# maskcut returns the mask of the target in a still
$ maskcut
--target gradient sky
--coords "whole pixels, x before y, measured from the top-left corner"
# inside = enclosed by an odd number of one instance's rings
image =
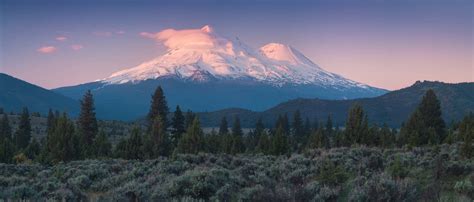
[[[52,88],[88,82],[103,78],[118,70],[131,67],[160,55],[165,50],[162,45],[140,36],[139,32],[156,32],[168,28],[182,29],[199,28],[207,24],[212,25],[219,34],[229,37],[238,37],[252,47],[257,48],[269,42],[277,42],[291,45],[323,68],[351,79],[374,86],[392,90],[408,86],[418,80],[436,80],[450,82],[474,82],[473,45],[473,0],[331,0],[309,1],[297,0],[279,1],[261,0],[225,1],[221,0],[181,1],[81,0],[0,0],[0,71],[46,88]]]

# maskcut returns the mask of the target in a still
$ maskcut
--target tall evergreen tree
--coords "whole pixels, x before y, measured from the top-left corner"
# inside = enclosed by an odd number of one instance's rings
[[[180,140],[176,149],[177,154],[178,153],[189,153],[196,154],[201,151],[203,150],[203,132],[200,125],[199,119],[196,116],[193,122],[187,130],[187,131]]]
[[[317,148],[321,148],[325,146],[326,139],[325,141],[325,139],[326,137],[322,128],[317,129],[319,130],[313,131],[313,132],[310,137],[308,143],[308,148],[313,149]]]
[[[271,150],[273,155],[282,155],[288,153],[289,149],[289,147],[287,137],[287,133],[285,133],[284,127],[283,125],[279,125],[276,130],[274,135],[272,138],[272,146]]]
[[[148,118],[148,122],[149,130],[151,130],[151,126],[158,115],[161,117],[163,124],[167,129],[168,127],[168,121],[167,116],[169,112],[169,110],[165,96],[163,90],[159,85],[152,96],[152,99],[150,109],[147,118]]]
[[[0,121],[0,141],[3,141],[7,139],[10,140],[12,139],[12,131],[8,117],[8,115],[7,114],[3,114],[3,116],[1,120]]]
[[[243,152],[245,149],[245,147],[243,143],[243,132],[240,124],[240,120],[239,117],[235,117],[234,122],[232,126],[232,140],[231,153],[234,154]]]
[[[323,132],[325,132],[327,136],[331,136],[333,132],[333,123],[331,115],[328,115],[325,127],[325,131]]]
[[[80,113],[78,120],[78,126],[79,134],[81,135],[81,139],[83,147],[84,156],[89,157],[93,156],[94,150],[93,146],[94,140],[97,135],[98,131],[98,125],[95,112],[94,101],[93,96],[90,90],[87,90],[80,103],[81,106]]]
[[[474,155],[474,148],[473,144],[474,134],[474,116],[471,112],[468,116],[464,117],[460,124],[459,125],[459,134],[460,138],[463,142],[460,151],[462,156],[466,158],[472,158]]]
[[[172,139],[173,145],[177,145],[177,143],[181,137],[186,131],[185,126],[185,118],[178,104],[177,106],[173,116],[171,125],[172,127],[172,135],[173,135]]]
[[[408,120],[404,125],[401,130],[401,136],[402,144],[408,144],[412,146],[418,146],[428,144],[428,143],[435,144],[441,143],[445,137],[445,125],[444,121],[441,116],[441,110],[440,103],[435,94],[433,90],[428,90],[420,103],[417,108],[412,114]]]
[[[265,131],[264,125],[262,120],[263,119],[259,118],[255,126],[255,129],[248,134],[246,139],[247,139],[245,146],[246,145],[248,151],[257,151],[257,147],[261,136]]]
[[[30,118],[29,113],[27,108],[23,108],[23,111],[20,117],[18,128],[16,132],[15,138],[16,146],[19,149],[23,149],[27,147],[30,141],[31,137],[31,129]]]
[[[167,156],[170,154],[170,143],[168,135],[164,125],[163,126],[164,123],[161,118],[160,115],[157,115],[151,129],[151,141],[153,144],[153,146],[150,157]]]
[[[438,140],[444,139],[446,125],[442,117],[441,107],[440,102],[437,97],[434,91],[430,89],[426,93],[423,98],[418,108],[421,114],[423,122],[427,128],[433,128],[435,131],[435,135],[439,136],[431,139],[440,139]]]
[[[68,118],[66,114],[64,114],[58,118],[55,125],[50,137],[46,143],[49,148],[49,154],[48,159],[53,162],[67,161],[79,159],[80,155],[80,151],[79,146],[80,145],[79,140],[75,134],[74,123]]]
[[[228,127],[228,123],[226,119],[226,117],[223,117],[221,120],[218,134],[221,135],[225,135],[229,133]]]
[[[108,157],[112,154],[111,153],[112,146],[108,139],[107,135],[104,131],[100,131],[94,140],[95,156],[95,157],[100,158]]]
[[[131,134],[126,144],[126,150],[125,155],[126,159],[128,159],[139,160],[144,159],[143,146],[144,145],[143,140],[142,133],[141,129],[137,126],[132,129]]]
[[[293,137],[292,135],[292,141],[293,150],[296,150],[301,147],[302,144],[304,144],[305,138],[303,122],[299,109],[298,111],[297,109],[293,115],[292,130]]]
[[[52,110],[50,109],[49,108],[47,119],[47,133],[49,133],[51,131],[55,124],[56,118]]]
[[[346,139],[348,140],[350,144],[362,144],[364,139],[364,136],[368,134],[369,132],[368,123],[367,118],[363,110],[362,106],[358,105],[360,104],[356,104],[350,109],[349,113],[347,121],[346,120],[345,135]]]
[[[186,114],[185,115],[185,128],[186,130],[191,126],[193,122],[196,117],[196,114],[191,111],[192,110],[187,110]]]

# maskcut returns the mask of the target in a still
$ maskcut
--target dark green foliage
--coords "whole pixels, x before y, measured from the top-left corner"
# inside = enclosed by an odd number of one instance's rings
[[[242,153],[245,149],[243,142],[243,133],[242,129],[240,125],[240,119],[237,117],[235,117],[234,122],[232,126],[232,142],[230,152],[232,154]]]
[[[41,150],[41,146],[38,141],[34,138],[32,138],[31,142],[29,144],[26,148],[24,152],[26,156],[30,159],[36,159],[38,155],[39,155]]]
[[[272,141],[271,154],[276,155],[280,155],[287,154],[289,151],[289,145],[288,141],[287,134],[284,129],[284,127],[283,125],[279,125],[275,132],[274,136],[272,137]]]
[[[473,143],[474,135],[474,116],[471,112],[469,115],[465,117],[459,125],[459,134],[460,138],[463,142],[462,146],[460,151],[462,156],[465,158],[472,158],[474,155],[474,147]]]
[[[196,114],[194,113],[190,110],[188,110],[185,115],[185,129],[186,129],[190,128],[188,127],[191,126],[193,122],[196,117]]]
[[[108,139],[107,135],[104,131],[100,131],[98,135],[94,140],[95,157],[98,158],[105,158],[110,156],[112,151],[112,146]]]
[[[228,125],[228,123],[226,117],[223,117],[221,120],[219,128],[219,135],[224,135],[229,134]]]
[[[131,134],[128,140],[125,145],[125,150],[124,155],[123,157],[127,159],[133,159],[135,160],[140,159],[144,159],[144,153],[142,150],[144,144],[143,141],[142,132],[140,128],[136,127],[132,129]],[[122,147],[123,145],[119,146]]]
[[[203,150],[203,132],[200,126],[199,119],[196,117],[193,122],[187,130],[185,134],[180,140],[176,149],[177,154],[178,153],[190,153],[195,154]]]
[[[317,178],[318,180],[324,184],[331,185],[341,184],[347,180],[349,176],[348,175],[344,169],[344,168],[338,165],[336,165],[331,161],[327,159],[324,159],[322,165],[319,169],[319,174]]]
[[[367,144],[367,142],[363,142],[369,138],[364,137],[369,134],[369,132],[367,116],[364,112],[361,105],[357,104],[355,104],[350,110],[347,119],[344,134],[345,132],[345,137],[349,144]]]
[[[433,90],[428,90],[422,100],[417,109],[412,114],[407,122],[402,128],[401,138],[402,144],[407,144],[411,146],[417,146],[429,144],[437,144],[442,143],[445,137],[445,124],[442,118],[441,113],[441,108],[440,103],[435,94]]]
[[[8,115],[4,114],[3,115],[0,121],[0,141],[7,139],[11,140],[12,138],[12,129],[10,125],[9,118],[8,120]]]
[[[400,156],[396,156],[394,160],[387,169],[388,172],[393,178],[398,179],[405,178],[408,174],[409,172],[407,168],[406,168],[401,160]]]
[[[13,143],[11,139],[5,139],[2,141],[0,141],[0,163],[12,163],[13,161],[13,156],[16,150],[15,146]]]
[[[304,143],[305,137],[305,129],[303,124],[304,124],[299,110],[298,110],[294,113],[293,117],[292,128],[293,129],[292,132],[294,140],[294,144],[293,144],[295,148],[299,148]]]
[[[27,108],[24,108],[22,113],[20,117],[18,128],[15,134],[15,139],[16,147],[19,149],[23,149],[27,147],[30,141],[31,137],[31,130],[30,118],[29,113]]]
[[[185,118],[178,104],[174,113],[171,124],[172,130],[172,139],[173,145],[177,145],[177,143],[181,137],[181,135],[185,133],[186,132],[185,123]]]
[[[169,112],[169,110],[165,96],[163,90],[159,85],[152,96],[152,99],[150,109],[147,117],[148,123],[148,125],[151,129],[151,126],[158,115],[160,116],[163,123],[162,123],[167,129],[168,125],[168,121],[167,116]]]
[[[327,143],[328,142],[327,137],[324,133],[323,129],[321,128],[320,128],[317,130],[312,132],[307,145],[309,149],[321,148],[325,147],[325,146]]]
[[[53,162],[67,161],[79,159],[81,151],[80,150],[80,141],[79,137],[75,134],[74,123],[68,118],[66,113],[57,119],[55,126],[47,140],[46,144],[48,152],[48,158],[47,156],[48,161]]]
[[[223,136],[220,135],[213,129],[210,133],[204,137],[205,141],[205,152],[216,154],[221,152],[221,149],[222,145],[221,145]]]
[[[149,146],[147,146],[147,151],[144,152],[147,153],[149,157],[154,158],[161,156],[168,156],[171,152],[171,144],[168,134],[164,125],[163,126],[164,123],[161,118],[160,115],[157,115],[152,125],[150,135],[149,141],[145,142],[145,146],[147,144],[152,144]]]
[[[81,136],[82,145],[83,147],[82,151],[84,157],[90,157],[94,156],[94,150],[93,146],[94,140],[97,135],[98,131],[98,125],[95,112],[94,101],[93,96],[90,90],[88,90],[83,97],[81,101],[81,109],[80,114],[78,120],[78,131]]]

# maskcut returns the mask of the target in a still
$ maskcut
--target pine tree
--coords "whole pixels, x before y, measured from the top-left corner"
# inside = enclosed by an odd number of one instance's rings
[[[30,118],[29,113],[27,108],[24,108],[20,118],[18,129],[16,132],[15,138],[16,146],[19,149],[23,149],[27,147],[30,141],[31,137],[31,129]]]
[[[165,128],[164,123],[161,118],[160,115],[157,115],[153,123],[151,130],[151,143],[153,144],[152,151],[150,151],[150,157],[155,158],[159,156],[168,156],[170,153],[170,143],[168,135]]]
[[[47,144],[49,152],[48,160],[54,163],[54,162],[67,161],[79,159],[80,155],[79,145],[80,145],[78,136],[75,135],[74,124],[67,116],[68,115],[64,114],[58,118],[55,125],[50,137],[47,141],[46,145]]]
[[[474,155],[474,148],[473,144],[474,134],[474,116],[471,112],[468,116],[464,117],[460,124],[459,125],[459,135],[463,143],[460,150],[461,154],[464,158],[472,158]]]
[[[428,90],[424,96],[418,107],[417,107],[401,130],[401,144],[408,144],[412,146],[416,146],[425,145],[429,143],[434,144],[439,144],[444,140],[445,136],[445,124],[441,116],[441,112],[440,103],[435,94],[433,90]]]
[[[9,140],[13,139],[12,138],[12,130],[9,121],[8,116],[7,114],[3,114],[3,116],[1,120],[0,121],[0,141]]]
[[[189,153],[196,154],[201,151],[203,150],[203,132],[200,126],[200,124],[199,120],[196,116],[192,123],[190,126],[187,130],[185,134],[180,140],[176,149],[177,153]]]
[[[369,133],[367,116],[365,114],[362,108],[363,107],[358,104],[356,104],[350,109],[349,113],[347,121],[346,120],[345,135],[346,139],[348,140],[350,144],[362,144],[365,136]]]
[[[216,154],[220,152],[221,142],[221,138],[222,136],[217,133],[213,128],[210,133],[211,134],[206,135],[204,139],[205,139],[205,150],[206,152]]]
[[[330,115],[328,115],[325,127],[325,132],[327,136],[331,136],[333,132],[333,126],[334,128],[332,118]]]
[[[257,153],[270,154],[272,149],[272,142],[267,132],[265,130],[260,134],[259,138],[258,143],[256,147],[256,151]]]
[[[388,126],[388,125],[384,123],[384,124],[380,131],[380,143],[381,144],[377,145],[383,148],[387,148],[392,147],[395,143],[395,136]]]
[[[233,154],[244,152],[245,148],[243,144],[243,132],[240,123],[240,119],[237,117],[235,117],[234,122],[232,126],[232,144],[230,153]]]
[[[111,153],[112,146],[108,139],[107,135],[104,131],[100,131],[98,134],[98,136],[94,139],[95,157],[100,158],[110,157]]]
[[[219,129],[219,133],[217,134],[221,135],[224,135],[229,134],[228,125],[228,121],[227,123],[226,117],[223,117],[221,120],[220,126]]]
[[[48,134],[51,130],[52,130],[55,124],[56,118],[52,110],[50,109],[49,108],[47,119],[47,130],[46,130]]]
[[[311,132],[311,123],[308,117],[306,117],[304,127],[304,141],[306,141],[306,140],[310,134]]]
[[[326,140],[325,139],[326,137],[322,128],[319,128],[319,129],[313,132],[310,137],[308,143],[307,147],[310,149],[321,148],[325,146],[326,144],[325,145]]]
[[[26,148],[24,154],[30,159],[36,159],[40,152],[41,148],[41,146],[36,139],[37,138],[32,138],[31,142],[29,144]]]
[[[169,110],[165,96],[163,90],[159,85],[152,96],[152,99],[150,109],[147,118],[148,118],[148,122],[149,130],[151,130],[151,126],[158,115],[161,117],[163,123],[162,123],[165,128],[168,128],[168,121],[167,116],[169,112]]]
[[[293,150],[298,150],[298,148],[300,148],[303,143],[304,145],[305,138],[303,122],[301,115],[299,110],[296,110],[293,117],[292,128],[292,134],[293,134],[291,143],[292,141]]]
[[[256,121],[255,129],[248,134],[246,140],[247,140],[245,145],[248,149],[248,151],[252,151],[252,152],[257,150],[258,142],[259,144],[260,137],[265,131],[263,130],[265,130],[262,119],[260,118]]]
[[[4,139],[4,141],[0,141],[0,163],[12,163],[13,161],[13,157],[16,150],[15,146],[10,139]]]
[[[125,155],[126,159],[141,160],[145,157],[144,156],[142,149],[144,144],[141,129],[137,126],[132,129],[131,134],[126,144],[126,150]]]
[[[173,135],[172,139],[173,145],[175,145],[176,146],[178,141],[185,132],[186,132],[185,127],[185,118],[178,104],[177,106],[173,116],[171,125],[172,127],[172,135]]]
[[[83,147],[84,157],[92,157],[94,154],[94,150],[93,146],[94,140],[97,135],[98,131],[98,125],[95,112],[94,101],[93,96],[90,90],[87,90],[80,103],[81,108],[80,114],[78,120],[78,129],[81,136],[82,145]]]
[[[275,134],[272,139],[272,146],[271,150],[273,155],[282,155],[287,153],[289,147],[287,137],[287,133],[285,133],[284,127],[283,125],[279,125],[276,130],[275,133]]]
[[[433,127],[435,137],[429,137],[429,139],[436,140],[435,144],[441,143],[439,142],[444,139],[445,135],[445,123],[442,117],[440,102],[437,97],[434,91],[430,89],[426,93],[421,102],[418,108],[421,114],[423,122],[428,129]]]
[[[193,122],[196,117],[196,114],[191,111],[192,110],[187,110],[186,114],[185,115],[185,128],[186,130],[191,126]]]

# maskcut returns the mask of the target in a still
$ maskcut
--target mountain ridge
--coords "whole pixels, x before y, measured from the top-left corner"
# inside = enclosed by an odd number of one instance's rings
[[[28,107],[30,112],[38,112],[44,114],[46,114],[50,108],[54,110],[64,111],[74,115],[78,113],[79,107],[79,102],[70,98],[35,85],[3,73],[0,73],[0,107],[3,107],[5,111],[12,111],[17,112],[21,111],[23,107]]]
[[[401,123],[407,120],[420,101],[426,90],[433,89],[437,95],[442,107],[443,117],[448,124],[454,120],[459,120],[470,112],[474,112],[474,82],[448,83],[433,81],[418,81],[412,85],[374,98],[362,98],[350,100],[338,100],[312,99],[300,98],[281,103],[269,109],[259,112],[242,109],[222,109],[218,111],[199,113],[200,118],[203,125],[211,127],[218,126],[220,119],[225,116],[230,119],[238,115],[244,127],[253,127],[258,118],[262,118],[266,126],[272,126],[279,115],[287,114],[290,116],[299,109],[303,118],[308,117],[312,123],[316,120],[325,122],[329,114],[336,125],[343,126],[349,109],[353,104],[358,103],[362,105],[367,113],[369,120],[372,124],[381,124],[386,123],[393,127],[400,127]],[[233,114],[229,117],[227,114]]]

